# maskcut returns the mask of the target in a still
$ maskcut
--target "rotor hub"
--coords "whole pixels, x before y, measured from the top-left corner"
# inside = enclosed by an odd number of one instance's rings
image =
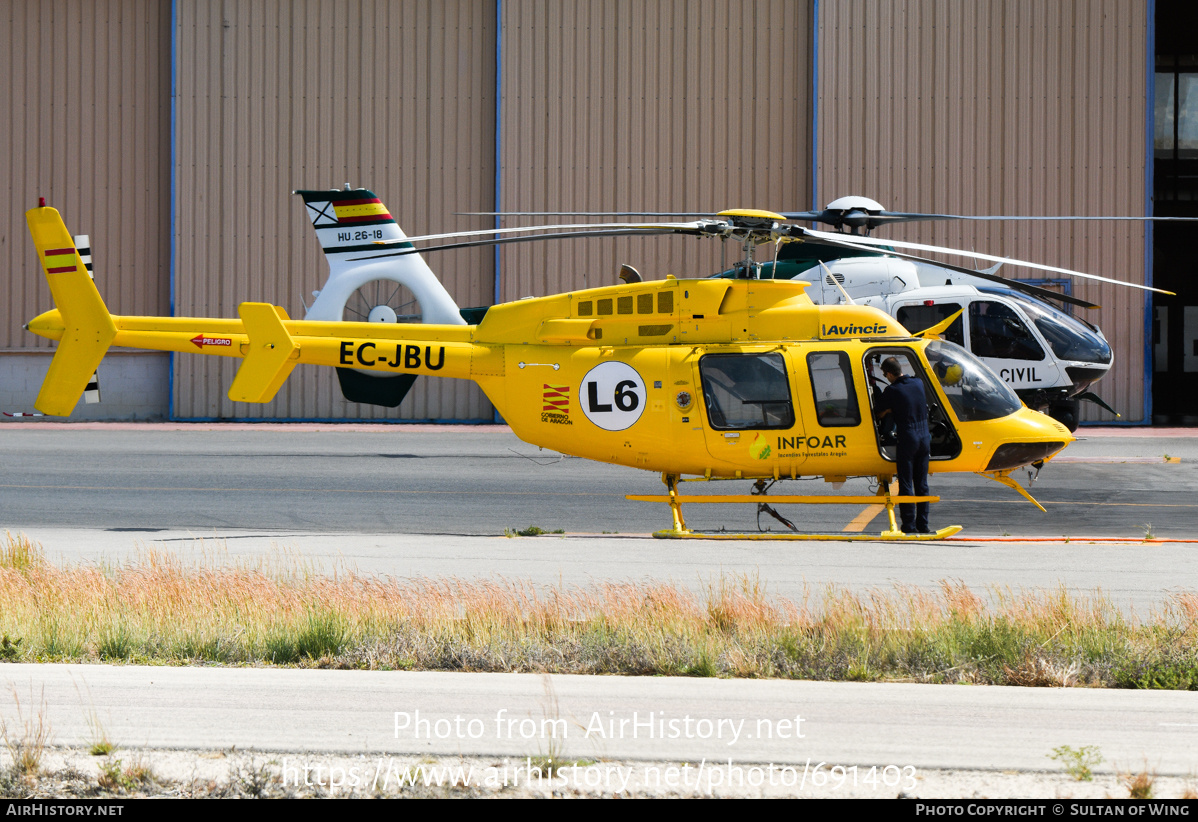
[[[786,220],[782,215],[768,211],[753,209],[730,209],[718,213],[717,216],[726,218],[729,225],[735,229],[746,230],[752,232],[768,232],[775,227],[775,224]]]
[[[397,312],[389,305],[382,304],[373,307],[370,311],[367,317],[367,322],[375,322],[398,323]]]

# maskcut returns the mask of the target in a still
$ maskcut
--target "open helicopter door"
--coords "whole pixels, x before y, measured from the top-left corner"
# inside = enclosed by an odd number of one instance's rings
[[[895,357],[904,376],[915,376],[922,380],[928,405],[929,429],[931,436],[931,450],[930,461],[951,460],[961,453],[961,441],[950,416],[945,409],[918,356],[912,349],[900,346],[870,348],[866,353],[864,360],[865,371],[870,388],[870,397],[872,416],[875,421],[878,450],[886,460],[894,462],[896,456],[897,438],[890,415],[878,422],[876,409],[882,393],[889,384],[882,372],[881,363],[889,357]],[[943,378],[951,380],[951,375]]]
[[[783,454],[778,442],[803,436],[803,427],[795,392],[798,386],[793,365],[786,354],[776,348],[759,351],[717,348],[699,349],[695,358],[695,379],[701,390],[707,449],[716,464],[743,462],[745,452],[755,461],[761,461],[761,470],[755,476],[780,478],[797,476],[807,454],[802,451]]]

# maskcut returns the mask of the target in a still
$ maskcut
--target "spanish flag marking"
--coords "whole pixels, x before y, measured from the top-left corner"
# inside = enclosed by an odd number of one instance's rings
[[[543,412],[554,412],[565,415],[569,414],[569,406],[570,386],[554,386],[543,383]]]
[[[48,274],[67,273],[75,271],[77,266],[76,248],[61,248],[59,249],[47,249],[45,253],[44,268]]]
[[[392,218],[385,205],[379,199],[367,199],[363,200],[346,200],[335,203],[335,210],[338,222],[343,223],[351,223],[369,221],[388,220]]]

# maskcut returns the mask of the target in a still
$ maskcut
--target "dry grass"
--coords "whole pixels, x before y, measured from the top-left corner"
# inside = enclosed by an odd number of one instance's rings
[[[5,537],[0,546],[0,567],[18,569],[26,569],[43,561],[40,547],[22,534],[14,535],[9,531],[5,531]]]
[[[0,717],[0,735],[11,759],[11,769],[17,776],[24,777],[34,776],[38,773],[47,748],[51,743],[51,728],[46,717],[47,707],[43,691],[40,702],[35,708],[31,703],[26,709],[22,707],[19,693],[14,686],[11,692],[17,716],[15,724]]]
[[[131,562],[112,567],[52,565],[26,537],[8,535],[0,550],[0,634],[10,639],[5,657],[28,661],[92,660],[177,663],[270,664],[361,668],[640,674],[994,683],[1061,687],[1079,685],[1198,688],[1198,593],[1178,592],[1146,624],[1119,612],[1100,592],[1081,597],[1064,591],[990,591],[986,599],[957,581],[944,581],[938,591],[904,586],[858,593],[832,586],[794,600],[769,596],[759,578],[724,576],[710,582],[700,595],[670,584],[616,583],[541,588],[522,581],[439,579],[393,580],[346,572],[321,576],[294,559],[227,568],[204,560],[189,563],[163,551],[147,550]]]
[[[1129,792],[1129,799],[1153,799],[1154,785],[1156,778],[1156,773],[1146,768],[1138,773],[1124,773],[1120,775],[1120,779]]]

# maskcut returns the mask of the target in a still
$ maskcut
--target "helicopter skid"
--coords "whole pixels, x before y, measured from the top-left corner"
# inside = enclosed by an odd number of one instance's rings
[[[670,493],[665,495],[626,495],[627,500],[665,503],[670,506],[674,527],[655,532],[653,537],[667,539],[805,540],[836,541],[923,541],[943,539],[960,531],[962,526],[950,526],[931,533],[908,534],[900,530],[895,515],[895,505],[902,503],[940,502],[937,496],[890,495],[887,486],[882,486],[883,492],[874,496],[802,496],[753,494],[747,495],[703,495],[683,496],[676,493],[677,478],[666,476],[665,481]],[[877,536],[851,532],[827,534],[804,534],[796,532],[761,532],[753,534],[741,534],[722,532],[697,532],[687,529],[680,507],[685,503],[751,503],[759,505],[759,510],[768,509],[768,503],[785,504],[863,504],[884,506],[890,528]],[[783,523],[793,528],[792,524],[782,518]]]
[[[909,534],[898,531],[885,531],[880,534],[848,533],[842,532],[826,534],[817,534],[774,532],[746,533],[679,531],[667,529],[654,532],[653,537],[661,539],[753,540],[757,541],[772,540],[805,541],[886,541],[902,542],[911,541],[932,541],[941,540],[956,534],[962,530],[962,526],[952,525],[940,529],[934,532]]]

